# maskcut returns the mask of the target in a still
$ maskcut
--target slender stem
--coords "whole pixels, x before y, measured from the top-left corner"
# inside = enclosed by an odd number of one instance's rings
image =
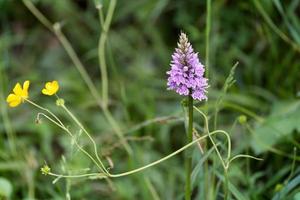
[[[206,17],[205,36],[205,77],[208,78],[209,78],[210,66],[210,62],[209,64],[210,58],[210,38],[211,20],[211,0],[206,0]],[[209,178],[210,180],[208,172],[209,171],[208,166],[208,161],[205,161],[204,166],[204,181],[203,185],[204,187],[204,191],[206,190],[208,191],[214,187],[210,187]],[[204,151],[207,151],[205,150],[209,149],[208,143],[205,141]],[[210,195],[209,197],[210,192],[207,192],[204,196],[204,198],[210,198]]]
[[[62,105],[62,107],[67,113],[83,131],[88,137],[93,144],[94,150],[95,155],[102,168],[103,168],[106,173],[108,172],[105,167],[98,154],[97,147],[97,146],[94,140],[88,132],[84,127],[79,121],[73,113],[64,105]]]
[[[44,117],[62,129],[65,130],[65,126],[61,125],[58,123],[53,119],[46,114],[42,112],[39,112],[37,115],[37,120],[40,120],[42,115]]]
[[[47,112],[56,120],[58,121],[56,122],[60,124],[60,126],[64,126],[64,125],[58,117],[48,109],[45,108],[39,105],[28,99],[23,99],[26,101],[36,107]]]
[[[109,174],[110,177],[120,177],[136,173],[144,170],[160,163],[178,154],[188,148],[202,140],[210,136],[207,134],[205,135],[203,135],[203,136],[196,139],[184,146],[172,153],[160,159],[142,167],[132,170],[123,173],[115,174]],[[219,133],[224,133],[219,131],[221,130],[217,130],[210,133],[210,135],[213,135]]]
[[[206,23],[205,42],[206,46],[205,53],[205,77],[208,78],[209,78],[210,66],[210,40],[211,22],[211,0],[206,0]],[[207,160],[204,164],[204,191],[207,191],[214,187],[210,187],[209,180],[209,175],[208,170],[209,172],[208,166],[208,162]],[[209,149],[208,143],[205,141],[204,151],[207,151],[205,150]],[[205,195],[205,198],[210,198],[209,195],[211,193],[207,192]]]
[[[23,99],[32,105],[38,108],[47,112],[59,122],[56,122],[55,120],[43,113],[38,113],[38,116],[41,115],[43,116],[56,125],[61,128],[68,133],[71,138],[75,140],[74,141],[76,145],[82,153],[83,153],[87,156],[94,162],[101,172],[105,172],[106,174],[106,170],[105,168],[100,166],[96,160],[85,150],[79,145],[77,141],[74,137],[74,136],[66,126],[60,121],[58,117],[49,110],[41,106],[40,106],[32,101],[28,99]]]
[[[84,174],[76,175],[63,175],[57,174],[50,172],[49,171],[49,175],[61,178],[79,178],[93,176],[101,176],[101,174],[97,173]],[[106,177],[104,173],[103,177]]]
[[[209,64],[210,58],[210,39],[211,23],[211,0],[207,0],[207,6],[206,11],[207,9],[206,24],[206,56],[205,63],[206,71],[205,75],[208,79],[209,75],[209,69],[210,65],[209,67],[210,62]]]
[[[107,107],[108,101],[108,81],[107,68],[105,56],[105,46],[107,39],[107,33],[108,33],[112,18],[116,5],[116,0],[111,0],[109,6],[108,10],[107,15],[104,22],[102,32],[99,39],[98,48],[98,56],[100,69],[101,73],[102,87],[102,96],[103,106],[106,107]],[[99,12],[100,18],[100,20],[101,24],[102,9],[100,9]]]
[[[197,111],[204,117],[205,123],[205,128],[208,134],[208,136],[213,145],[214,148],[221,162],[224,169],[226,168],[226,166],[225,162],[222,157],[218,149],[216,144],[211,136],[211,135],[210,131],[209,133],[208,120],[205,114],[200,110],[196,107],[194,105],[194,107],[196,110]],[[231,144],[229,135],[222,130],[218,130],[218,132],[223,132],[226,136],[228,140],[228,158],[230,157],[231,149]]]
[[[50,30],[53,31],[52,23],[38,10],[30,0],[23,0],[23,2],[25,5],[36,18],[46,27]]]
[[[224,176],[225,180],[224,187],[224,200],[227,200],[229,195],[228,188],[228,184],[229,186],[228,182],[229,184],[228,175],[228,169],[226,168],[224,168]]]
[[[191,188],[191,180],[192,162],[192,156],[190,151],[189,150],[186,154],[185,162],[186,174],[185,196],[185,200],[190,200],[191,198],[192,189]],[[193,99],[190,95],[188,98],[188,122],[187,139],[187,143],[189,143],[193,141]]]
[[[129,171],[117,174],[109,174],[111,173],[105,174],[108,176],[112,178],[122,177],[125,176],[140,172],[141,171],[146,170],[146,169],[156,165],[167,160],[176,155],[182,152],[187,149],[193,145],[198,143],[200,141],[210,136],[207,134],[200,137],[187,144],[179,149],[168,155],[160,159],[150,163],[146,165]],[[213,135],[219,133],[225,134],[226,133],[221,131],[221,130],[217,130],[210,133],[210,135]],[[63,177],[65,176],[63,175],[59,175]],[[79,176],[81,176],[80,174]]]

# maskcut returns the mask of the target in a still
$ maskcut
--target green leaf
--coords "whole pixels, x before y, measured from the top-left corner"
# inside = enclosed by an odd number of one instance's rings
[[[0,197],[6,197],[6,198],[10,197],[10,196],[12,192],[12,186],[10,182],[10,181],[7,180],[7,179],[0,177]]]
[[[275,102],[272,108],[271,113],[262,123],[257,124],[256,128],[254,129],[252,145],[253,150],[257,153],[261,153],[265,151],[273,145],[277,143],[280,139],[289,135],[295,130],[300,131],[300,101],[291,101],[287,102]]]

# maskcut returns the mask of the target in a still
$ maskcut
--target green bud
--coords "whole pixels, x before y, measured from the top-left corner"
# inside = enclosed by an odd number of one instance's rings
[[[240,115],[238,118],[238,122],[241,124],[245,124],[247,121],[247,116],[243,115]]]
[[[64,99],[60,98],[56,100],[56,105],[59,106],[63,106],[65,102]]]
[[[44,165],[41,169],[42,174],[47,175],[50,173],[51,169],[48,165]]]

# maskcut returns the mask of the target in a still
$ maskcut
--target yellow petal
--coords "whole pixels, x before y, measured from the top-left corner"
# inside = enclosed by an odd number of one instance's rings
[[[9,103],[9,106],[12,107],[16,107],[21,103],[21,99],[20,101],[14,101]]]
[[[42,93],[46,95],[52,95],[48,92],[50,91],[46,89],[42,89]]]
[[[23,84],[23,90],[29,91],[28,90],[30,85],[30,81],[28,80],[26,80]]]
[[[6,102],[8,102],[13,101],[16,97],[16,95],[14,94],[9,94],[6,100]]]
[[[53,81],[52,82],[53,92],[56,93],[59,89],[59,85],[57,81],[55,80]]]
[[[21,86],[20,83],[17,83],[14,88],[13,91],[16,95],[21,95],[23,91]]]
[[[47,82],[45,85],[45,88],[49,90],[51,90],[52,86],[52,83],[51,82]]]
[[[53,80],[55,81],[49,82],[48,81],[45,85],[45,87],[42,91],[43,94],[47,95],[51,95],[55,94],[58,90],[59,89],[59,85],[57,81]]]
[[[14,94],[9,94],[6,100],[10,107],[15,107],[19,105],[22,101],[21,97]]]

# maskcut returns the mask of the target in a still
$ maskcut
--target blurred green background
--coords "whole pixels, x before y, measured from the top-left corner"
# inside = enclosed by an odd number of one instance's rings
[[[174,151],[185,144],[184,114],[180,103],[183,98],[166,89],[166,74],[180,31],[186,32],[201,61],[207,63],[206,49],[209,45],[209,101],[197,104],[210,116],[211,130],[218,97],[223,94],[216,128],[229,131],[233,144],[233,154],[248,153],[261,157],[263,161],[241,159],[233,163],[229,171],[232,199],[283,199],[300,200],[300,194],[299,142],[300,120],[300,0],[285,1],[275,0],[264,1],[256,0],[246,1],[212,0],[211,5],[211,29],[209,43],[206,39],[207,1],[194,0],[118,0],[112,20],[105,48],[105,56],[108,68],[109,108],[135,153],[129,158],[75,66],[56,36],[37,20],[20,0],[0,0],[0,90],[1,94],[0,143],[0,196],[4,199],[159,199],[167,200],[183,199],[184,178],[183,153],[143,172],[109,181],[82,179],[61,179],[52,185],[53,177],[42,175],[39,168],[47,162],[53,172],[61,174],[95,171],[95,166],[71,144],[71,140],[63,131],[44,120],[39,124],[34,122],[39,111],[27,103],[11,110],[4,101],[16,82],[31,80],[30,99],[52,110],[65,121],[78,136],[81,145],[92,152],[92,146],[86,137],[78,134],[78,130],[67,115],[55,105],[55,98],[43,96],[40,92],[46,81],[58,80],[61,86],[59,95],[92,134],[101,150],[106,166],[111,161],[114,165],[110,172],[118,173],[127,171],[149,163]],[[32,0],[35,6],[52,22],[60,22],[64,33],[74,48],[100,93],[101,89],[101,79],[98,60],[98,42],[101,32],[98,11],[94,5],[101,3],[106,16],[110,0]],[[222,168],[214,153],[210,149],[203,156],[195,146],[194,153],[194,199],[208,199],[207,193],[213,194],[209,199],[222,199]],[[225,80],[235,62],[239,62],[234,75],[236,82],[225,95],[222,91]],[[203,121],[196,115],[196,122],[201,133]],[[225,138],[217,138],[221,147],[225,146]],[[241,115],[247,116],[247,122],[239,121]],[[205,183],[205,174],[209,174],[209,183]],[[207,169],[202,165],[205,160],[209,164]]]

